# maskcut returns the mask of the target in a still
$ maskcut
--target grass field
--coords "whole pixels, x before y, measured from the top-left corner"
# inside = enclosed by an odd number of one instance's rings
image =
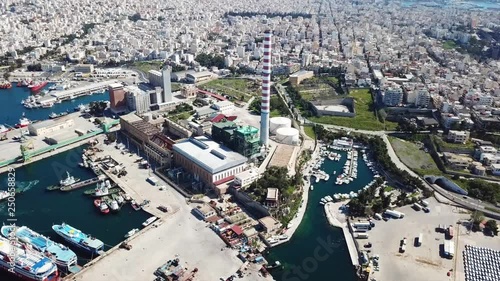
[[[306,135],[310,137],[310,138],[314,140],[316,137],[315,130],[314,132],[314,127],[310,126],[304,126],[304,131]]]
[[[354,97],[356,116],[352,118],[348,117],[330,116],[312,117],[308,119],[314,122],[335,125],[348,127],[363,130],[394,130],[398,124],[387,121],[385,123],[381,123],[375,115],[373,101],[369,90],[352,90],[349,96]]]
[[[466,149],[473,150],[475,146],[474,142],[468,141],[464,144],[460,143],[450,143],[446,141],[445,142],[442,138],[435,136],[434,137],[435,143],[441,147],[447,149]]]
[[[134,67],[143,72],[147,74],[148,71],[153,70],[160,70],[160,68],[163,64],[163,62],[161,61],[139,61],[133,63],[133,67]]]
[[[456,43],[453,41],[451,40],[449,40],[443,43],[443,48],[447,50],[453,49],[457,47]]]
[[[301,95],[302,99],[308,101],[329,99],[336,98],[337,94],[334,88],[330,85],[324,81],[319,78],[315,77],[308,79],[304,80],[297,88]],[[333,77],[329,77],[327,78],[323,78],[329,80],[334,83],[338,83],[337,78]]]
[[[200,87],[206,90],[215,92],[231,96],[236,100],[244,101],[248,101],[252,96],[258,96],[260,92],[260,83],[252,80],[246,79],[238,79],[225,78],[213,80],[201,86]]]
[[[402,140],[398,138],[393,137],[389,137],[391,144],[397,155],[403,163],[417,173],[421,175],[429,174],[434,175],[441,175],[441,172],[430,155],[421,149],[421,147],[411,142]]]

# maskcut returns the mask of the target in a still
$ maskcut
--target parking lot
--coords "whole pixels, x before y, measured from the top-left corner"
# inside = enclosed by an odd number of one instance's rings
[[[405,206],[396,210],[406,214],[403,219],[376,220],[376,226],[368,232],[370,239],[358,240],[361,247],[368,242],[372,243],[370,250],[372,255],[379,255],[379,271],[375,271],[371,276],[377,280],[433,281],[442,280],[464,280],[464,272],[462,252],[466,244],[491,248],[500,248],[498,237],[488,237],[481,233],[473,233],[468,231],[465,226],[456,223],[471,218],[468,212],[458,208],[439,203],[432,198],[428,200],[430,204],[430,214],[415,210],[410,206]],[[444,249],[445,233],[436,231],[439,224],[448,226],[453,224],[455,231],[452,239],[455,243],[455,256],[451,259],[444,257]],[[400,251],[401,241],[406,238],[407,244],[404,252]],[[414,241],[422,233],[422,244],[418,247]],[[453,272],[448,278],[447,274],[450,270]]]

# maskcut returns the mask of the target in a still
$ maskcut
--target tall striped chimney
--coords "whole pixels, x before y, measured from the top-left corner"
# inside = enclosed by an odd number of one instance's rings
[[[267,146],[269,139],[269,121],[270,99],[270,91],[271,69],[271,42],[272,34],[270,30],[266,30],[264,37],[264,55],[263,59],[262,82],[261,112],[260,137],[260,141],[261,145]]]

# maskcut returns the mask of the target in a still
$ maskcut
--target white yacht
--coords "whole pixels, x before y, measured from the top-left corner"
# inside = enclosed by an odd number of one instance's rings
[[[139,232],[139,229],[137,228],[135,228],[133,229],[128,232],[127,233],[125,236],[125,238],[128,238],[132,236],[138,232]]]
[[[117,201],[116,200],[112,200],[110,206],[111,210],[113,211],[117,211],[121,208],[120,207]]]
[[[65,179],[61,180],[60,181],[60,185],[64,187],[64,186],[68,186],[73,184],[79,181],[79,179],[75,178],[68,173],[70,172],[67,172],[67,177]]]
[[[145,221],[142,225],[145,227],[146,227],[152,223],[157,220],[157,217],[153,216],[154,217],[151,217]]]

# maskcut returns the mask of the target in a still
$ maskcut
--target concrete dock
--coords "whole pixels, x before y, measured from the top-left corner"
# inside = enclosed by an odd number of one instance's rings
[[[344,236],[349,252],[352,264],[356,267],[359,266],[359,257],[357,249],[354,240],[353,236],[350,231],[347,223],[344,218],[345,217],[340,211],[340,207],[345,203],[337,203],[327,202],[324,206],[326,216],[328,221],[332,226],[337,227],[342,229]]]

